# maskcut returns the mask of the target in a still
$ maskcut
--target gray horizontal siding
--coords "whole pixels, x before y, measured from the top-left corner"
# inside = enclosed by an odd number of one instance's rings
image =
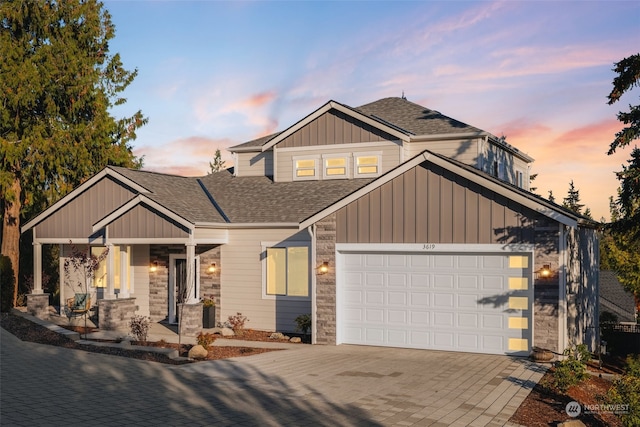
[[[533,243],[536,213],[437,166],[425,162],[377,188],[341,209],[337,213],[337,243],[473,243],[484,244]]]
[[[237,176],[273,176],[273,153],[271,151],[257,153],[253,152],[245,153],[237,153],[237,159],[236,172]]]
[[[129,200],[135,195],[133,191],[107,176],[94,184],[47,218],[35,227],[36,237],[41,238],[86,238],[93,234],[91,225]]]
[[[330,110],[281,141],[277,145],[278,148],[292,147],[304,147],[309,146],[338,144],[392,140],[398,139],[371,126],[357,120],[341,112],[334,110]]]

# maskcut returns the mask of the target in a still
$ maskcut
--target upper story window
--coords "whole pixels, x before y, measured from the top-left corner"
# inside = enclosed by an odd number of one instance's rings
[[[323,156],[323,177],[327,179],[348,178],[348,161],[349,155],[345,154],[335,155],[331,155]]]
[[[355,165],[354,172],[354,177],[360,177],[375,176],[379,175],[380,171],[381,156],[378,154],[368,154],[364,155],[356,155],[354,161]]]
[[[516,180],[515,184],[520,188],[524,188],[524,176],[523,172],[519,171],[516,171]]]
[[[317,156],[313,157],[307,157],[305,158],[301,157],[293,159],[294,168],[293,173],[293,180],[318,180],[318,160]]]

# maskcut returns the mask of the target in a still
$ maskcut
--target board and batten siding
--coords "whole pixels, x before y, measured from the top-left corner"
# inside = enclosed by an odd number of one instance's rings
[[[486,244],[533,243],[536,213],[472,182],[425,161],[337,211],[337,243],[467,243]]]
[[[184,226],[180,225],[158,212],[144,205],[138,205],[136,206],[108,225],[109,233],[109,238],[188,238],[189,232]]]
[[[278,182],[289,182],[293,180],[294,158],[318,158],[318,174],[321,179],[323,175],[322,155],[347,155],[349,165],[350,177],[353,177],[354,159],[357,155],[376,153],[380,153],[381,157],[381,174],[385,173],[399,165],[401,161],[400,153],[402,149],[396,142],[367,142],[347,147],[333,146],[320,146],[313,150],[307,148],[300,150],[290,149],[282,150],[278,149],[276,157],[277,161],[277,175],[274,179]]]
[[[300,147],[308,147],[312,146],[351,143],[392,140],[396,140],[397,138],[341,112],[336,110],[330,110],[317,118],[282,140],[277,145],[278,148]]]
[[[479,153],[479,139],[456,139],[454,140],[443,140],[425,141],[411,142],[405,145],[405,158],[409,159],[421,153],[426,149],[434,153],[440,154],[477,168],[479,167],[478,159]]]
[[[36,234],[38,239],[55,238],[86,238],[93,234],[92,224],[103,218],[105,214],[112,211],[132,198],[136,193],[107,176],[97,182],[51,215],[35,226]]]
[[[311,296],[307,299],[263,298],[263,259],[265,255],[262,246],[262,242],[274,243],[288,241],[310,242],[310,237],[306,231],[300,231],[289,229],[252,229],[238,230],[229,230],[229,243],[221,246],[220,297],[220,318],[222,322],[226,321],[231,314],[241,313],[250,319],[244,327],[262,330],[291,332],[295,331],[295,324],[294,320],[298,315],[311,313]]]
[[[235,165],[235,169],[236,176],[246,177],[244,176],[273,176],[273,151],[267,151],[265,152],[242,152],[236,153],[237,165]]]

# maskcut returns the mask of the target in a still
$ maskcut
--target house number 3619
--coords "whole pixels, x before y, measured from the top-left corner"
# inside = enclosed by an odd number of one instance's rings
[[[436,248],[436,244],[424,244],[423,246],[423,250],[432,250]]]

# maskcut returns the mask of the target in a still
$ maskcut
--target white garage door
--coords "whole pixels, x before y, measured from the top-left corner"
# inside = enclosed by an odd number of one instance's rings
[[[500,354],[527,355],[531,346],[533,289],[530,283],[531,271],[530,255],[526,254],[378,253],[339,253],[342,273],[338,277],[338,317],[338,341],[343,343]]]

